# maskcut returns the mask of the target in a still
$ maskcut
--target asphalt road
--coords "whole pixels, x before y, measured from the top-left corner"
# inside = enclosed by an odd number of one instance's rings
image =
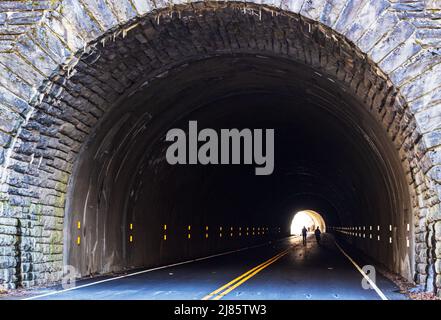
[[[368,300],[379,300],[382,293],[388,299],[405,299],[404,295],[398,293],[398,287],[390,281],[377,273],[376,278],[377,291],[373,289],[362,289],[362,274],[335,244],[331,236],[325,234],[321,246],[317,245],[314,238],[310,235],[306,246],[303,246],[299,237],[293,237],[258,247],[194,262],[117,278],[102,278],[77,282],[75,290],[63,291],[60,287],[34,290],[26,298],[39,299],[116,299],[120,300],[155,299],[197,299],[231,299],[235,300],[285,299]],[[363,266],[362,261],[356,261],[359,266]]]

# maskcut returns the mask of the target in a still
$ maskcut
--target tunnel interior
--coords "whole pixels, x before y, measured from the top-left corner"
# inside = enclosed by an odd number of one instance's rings
[[[405,239],[408,235],[405,225],[412,224],[408,186],[400,157],[384,127],[371,113],[362,91],[357,93],[332,74],[327,74],[304,61],[298,61],[263,49],[200,55],[195,59],[181,59],[162,73],[151,71],[157,76],[152,82],[145,73],[136,83],[136,90],[125,90],[119,93],[112,106],[97,123],[80,150],[69,185],[64,236],[65,263],[76,267],[83,276],[165,264],[245,246],[289,235],[293,212],[309,209],[321,213],[328,229],[396,272],[411,278],[413,270],[411,245],[403,246],[401,241],[388,242],[389,233],[394,233],[394,239]],[[187,131],[189,121],[197,121],[199,128],[275,129],[274,173],[266,176],[255,176],[255,165],[170,165],[165,158],[166,150],[170,143],[165,139],[168,129],[179,128]],[[364,237],[347,236],[346,228],[359,228],[365,231],[376,229],[375,239],[369,241]],[[99,59],[88,57],[83,65],[105,59],[106,52],[102,52]],[[167,24],[162,24],[156,32],[159,36],[167,30]],[[112,61],[121,61],[125,59],[113,53]]]

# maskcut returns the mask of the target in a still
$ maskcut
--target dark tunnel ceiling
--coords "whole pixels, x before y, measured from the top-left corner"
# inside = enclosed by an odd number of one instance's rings
[[[85,152],[98,155],[98,160],[91,164],[84,155],[78,171],[79,175],[95,167],[101,170],[98,177],[101,194],[105,194],[107,208],[130,215],[138,215],[145,211],[154,212],[165,220],[176,213],[188,212],[195,221],[210,215],[210,221],[243,223],[250,220],[283,224],[288,228],[293,213],[300,209],[312,209],[321,213],[329,225],[350,224],[364,221],[375,212],[390,212],[400,210],[405,200],[400,198],[400,188],[405,188],[400,163],[384,130],[365,109],[362,102],[354,98],[333,80],[315,72],[311,68],[286,60],[270,57],[228,55],[205,59],[175,68],[163,78],[150,83],[120,103],[97,128],[96,138],[91,140]],[[255,176],[253,166],[170,166],[165,160],[165,150],[168,145],[164,140],[166,130],[175,127],[186,128],[189,120],[197,120],[199,128],[275,128],[275,172],[270,176]],[[108,171],[104,178],[103,167]]]

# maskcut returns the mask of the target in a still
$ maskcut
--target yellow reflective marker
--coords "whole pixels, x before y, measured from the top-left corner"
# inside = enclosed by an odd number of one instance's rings
[[[79,220],[77,223],[77,229],[80,229],[81,227],[81,223]]]
[[[77,245],[80,245],[81,241],[81,239],[79,235],[77,238]]]

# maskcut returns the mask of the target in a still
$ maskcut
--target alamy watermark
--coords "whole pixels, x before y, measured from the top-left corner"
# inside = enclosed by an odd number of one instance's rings
[[[363,277],[361,284],[362,288],[366,290],[373,289],[374,289],[373,285],[375,285],[376,281],[376,271],[374,266],[370,265],[366,265],[362,267],[362,270],[366,276],[367,277]]]
[[[216,165],[220,164],[224,165],[231,164],[255,164],[255,175],[272,175],[274,168],[274,129],[220,129],[220,135],[216,130],[209,128],[205,128],[198,132],[197,121],[189,121],[188,132],[188,139],[185,131],[177,128],[171,129],[167,132],[166,141],[172,142],[168,148],[166,154],[166,159],[168,163],[172,165],[181,164],[200,164],[204,165],[211,164]]]

